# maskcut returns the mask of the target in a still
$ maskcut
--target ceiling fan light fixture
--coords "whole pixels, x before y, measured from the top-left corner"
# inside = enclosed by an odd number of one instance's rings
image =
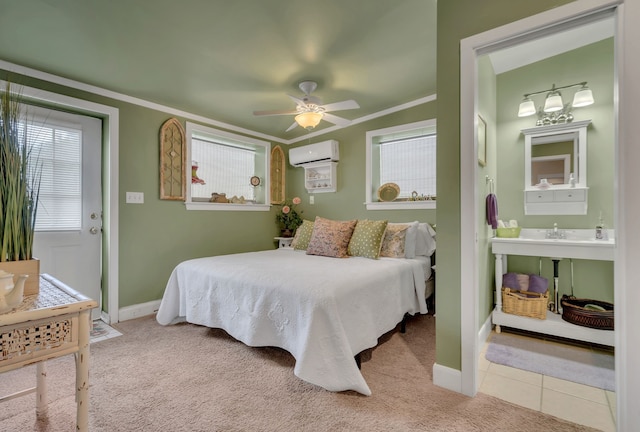
[[[323,114],[318,112],[314,112],[310,111],[311,112],[304,112],[295,116],[295,121],[302,127],[308,130],[312,129],[318,125],[322,118]]]

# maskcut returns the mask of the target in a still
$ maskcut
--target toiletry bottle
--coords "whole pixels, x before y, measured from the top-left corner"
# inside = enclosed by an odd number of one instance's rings
[[[575,177],[573,173],[570,173],[569,180],[569,184],[571,188],[575,188],[576,184],[576,182]]]
[[[597,225],[596,224],[595,237],[598,240],[606,240],[607,238],[606,228],[603,221],[602,214],[600,214],[599,221]]]

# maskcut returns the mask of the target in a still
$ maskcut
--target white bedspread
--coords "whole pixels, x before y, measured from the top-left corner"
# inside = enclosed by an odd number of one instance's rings
[[[354,360],[355,355],[376,345],[378,337],[395,327],[405,314],[426,313],[425,292],[425,265],[429,264],[423,260],[382,258],[377,260],[355,257],[341,259],[307,255],[302,251],[278,249],[266,251],[194,259],[180,263],[171,274],[157,316],[157,321],[164,325],[183,320],[212,328],[222,328],[235,338],[250,346],[275,346],[288,350],[296,360],[294,372],[297,377],[331,391],[353,390],[369,396],[371,392]]]

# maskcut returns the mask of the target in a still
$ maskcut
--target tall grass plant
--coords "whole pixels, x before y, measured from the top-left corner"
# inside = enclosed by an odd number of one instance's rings
[[[28,260],[32,258],[32,253],[41,176],[41,166],[28,141],[26,118],[21,101],[21,94],[12,91],[11,84],[7,83],[4,89],[0,90],[0,177],[2,181],[0,185],[0,261],[9,261]]]

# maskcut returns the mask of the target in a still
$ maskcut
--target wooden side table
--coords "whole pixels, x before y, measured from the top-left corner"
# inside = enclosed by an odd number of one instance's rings
[[[75,354],[76,374],[76,392],[77,414],[76,431],[88,431],[89,383],[89,352],[91,321],[91,309],[97,307],[97,302],[83,295],[47,274],[41,274],[39,293],[35,295],[25,296],[24,301],[13,311],[0,315],[0,373],[36,363],[37,379],[35,388],[28,389],[0,398],[0,402],[36,392],[36,416],[46,416],[46,380],[45,361],[54,358],[70,354]]]

